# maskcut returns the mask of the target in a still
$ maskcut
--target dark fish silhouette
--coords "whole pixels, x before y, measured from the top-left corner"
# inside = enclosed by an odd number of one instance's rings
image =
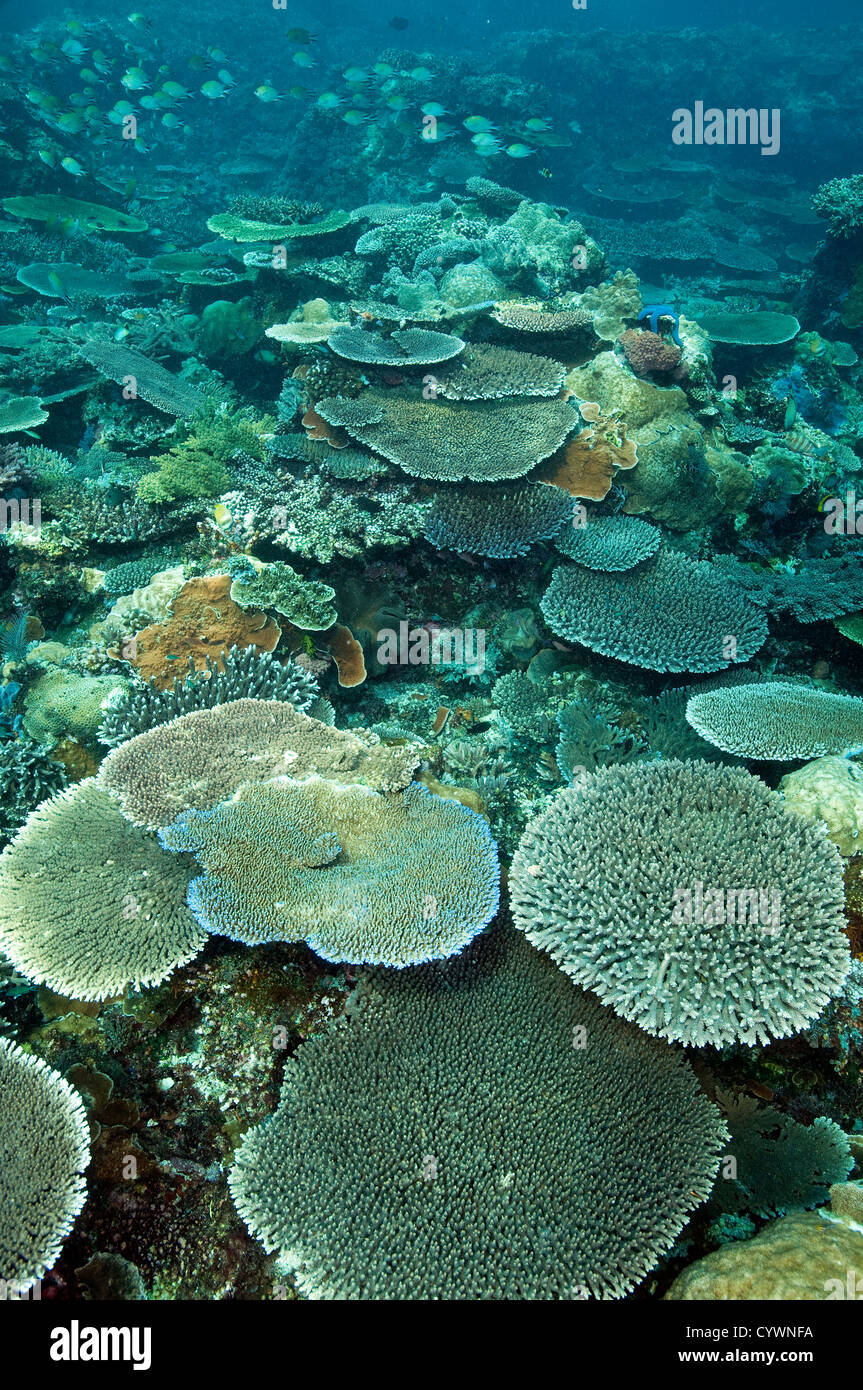
[[[409,20],[402,16],[393,16],[389,22],[389,26],[397,30],[405,30],[409,24]]]

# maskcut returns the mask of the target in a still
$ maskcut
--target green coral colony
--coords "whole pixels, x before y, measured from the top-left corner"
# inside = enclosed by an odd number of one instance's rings
[[[494,23],[481,64],[466,40],[432,55],[400,15],[377,47],[321,17],[321,35],[285,25],[284,6],[242,18],[223,0],[209,14],[226,45],[198,51],[169,11],[80,20],[53,4],[34,28],[0,40],[3,180],[0,267],[0,1284],[18,1296],[40,1284],[67,1299],[485,1300],[813,1298],[863,1256],[863,552],[863,377],[863,173],[812,180],[816,160],[717,160],[708,139],[693,157],[658,119],[655,72],[688,91],[690,52],[605,29],[519,34]],[[839,39],[823,26],[794,57],[784,36],[686,30],[707,87],[756,81],[768,41],[785,73],[805,64],[795,148],[858,117],[863,26],[848,24]],[[644,148],[615,145],[606,115],[621,83]]]

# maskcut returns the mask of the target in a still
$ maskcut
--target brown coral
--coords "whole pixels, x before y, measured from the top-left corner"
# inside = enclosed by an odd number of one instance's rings
[[[330,652],[337,666],[339,685],[344,688],[351,688],[362,684],[366,678],[366,670],[362,646],[346,626],[336,625],[328,638]]]
[[[577,497],[600,501],[606,496],[618,471],[632,469],[638,461],[635,441],[627,438],[625,425],[617,416],[603,417],[594,403],[586,401],[579,406],[584,420],[591,422],[591,426],[573,438],[549,460],[544,481],[562,489]]]
[[[144,680],[152,679],[160,690],[170,689],[177,672],[185,669],[190,656],[198,672],[206,669],[208,656],[222,669],[222,655],[234,645],[242,650],[254,645],[259,651],[273,652],[281,636],[281,630],[272,618],[259,611],[245,611],[230,598],[231,575],[220,575],[188,580],[170,604],[169,617],[163,622],[150,625],[137,634],[131,646],[130,661]]]
[[[677,367],[680,362],[682,353],[679,347],[664,340],[660,335],[647,330],[640,330],[629,328],[620,336],[619,341],[628,362],[635,372],[642,376],[655,372],[668,372]]]

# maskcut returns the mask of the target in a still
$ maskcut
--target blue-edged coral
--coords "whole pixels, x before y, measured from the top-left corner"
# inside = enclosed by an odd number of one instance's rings
[[[514,919],[534,944],[546,950],[567,974],[649,1032],[692,1045],[762,1042],[804,1029],[842,985],[852,962],[844,929],[842,860],[822,829],[785,810],[780,797],[742,769],[670,760],[603,769],[560,793],[526,829],[512,864],[511,884]]]
[[[19,1046],[0,1037],[0,1133],[2,1137],[2,1162],[0,1166],[0,1275],[5,1299],[27,1290],[54,1264],[65,1238],[84,1204],[87,1191],[83,1176],[91,1155],[89,1126],[80,1096],[62,1076],[38,1057],[24,1052]]]
[[[458,801],[437,797],[417,782],[389,796],[357,783],[347,785],[315,777],[300,782],[286,777],[242,786],[231,799],[207,812],[188,812],[159,834],[166,849],[193,852],[206,873],[191,883],[188,904],[207,931],[251,943],[304,940],[327,960],[403,966],[445,957],[461,950],[490,920],[497,908],[499,875],[496,849],[484,819]]]
[[[304,1296],[318,1300],[541,1300],[621,1297],[644,1277],[674,1241],[691,1209],[708,1195],[725,1133],[718,1110],[705,1099],[684,1059],[670,1047],[647,1037],[569,983],[508,927],[495,927],[454,960],[402,972],[374,971],[363,982],[350,1020],[338,1021],[288,1061],[280,1104],[274,1116],[245,1135],[229,1179],[233,1200],[252,1233],[285,1260]]]
[[[0,857],[0,948],[24,976],[70,998],[96,1000],[119,994],[128,986],[157,984],[198,952],[206,939],[184,902],[190,877],[189,862],[164,855],[155,840],[127,822],[113,799],[89,779],[53,797],[34,811]]]
[[[713,572],[709,563],[695,561],[675,552],[659,551],[655,558],[627,571],[608,573],[570,565],[557,567],[540,605],[548,625],[556,635],[622,661],[652,670],[671,672],[713,672],[749,659],[761,648],[768,632],[764,613]]]

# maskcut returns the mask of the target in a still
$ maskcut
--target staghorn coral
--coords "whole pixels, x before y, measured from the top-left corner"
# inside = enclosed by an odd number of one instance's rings
[[[558,711],[557,719],[560,735],[555,751],[556,762],[561,776],[570,783],[576,774],[595,772],[598,768],[630,761],[645,756],[647,745],[640,733],[621,726],[595,700],[579,699],[569,703]]]
[[[115,802],[91,777],[60,793],[36,809],[0,857],[0,947],[23,975],[73,999],[97,1000],[120,994],[127,988],[157,984],[199,952],[206,938],[184,903],[190,877],[189,861],[165,856],[154,839],[128,823]]]
[[[191,657],[197,670],[205,669],[208,657],[218,662],[224,653],[233,647],[272,651],[280,640],[281,630],[272,618],[258,611],[247,612],[230,598],[231,575],[189,579],[169,603],[169,615],[164,621],[152,624],[135,634],[129,659],[144,680],[153,680],[162,691],[171,687],[176,673],[175,661]]]
[[[622,1297],[671,1245],[692,1207],[707,1196],[716,1169],[724,1130],[717,1110],[700,1094],[686,1063],[667,1046],[646,1037],[568,983],[508,927],[497,927],[452,961],[401,972],[374,971],[361,985],[351,1020],[338,1020],[325,1036],[310,1040],[288,1064],[279,1108],[270,1119],[245,1135],[228,1182],[238,1210],[253,1234],[286,1261],[302,1293],[310,1299],[557,1299]],[[579,1035],[589,1038],[586,1048],[572,1043]]]
[[[461,487],[437,491],[426,519],[424,538],[438,549],[453,550],[497,558],[512,558],[526,554],[533,543],[557,535],[572,514],[573,503],[569,494],[557,488],[528,483],[509,486]]]
[[[90,1158],[90,1132],[80,1096],[62,1076],[38,1057],[26,1053],[16,1044],[0,1037],[0,1132],[2,1136],[2,1162],[0,1166],[0,1277],[6,1298],[25,1292],[55,1263],[62,1245],[87,1197],[83,1175]]]
[[[259,699],[241,699],[186,714],[144,732],[109,752],[98,773],[99,786],[119,799],[123,814],[134,824],[156,829],[169,824],[184,810],[208,810],[232,795],[243,782],[269,779],[288,772],[298,778],[322,774],[347,783],[360,782],[388,793],[406,787],[419,760],[417,748],[386,746],[366,730],[340,731],[309,717],[285,702]]]
[[[21,827],[30,813],[42,801],[66,787],[68,778],[64,766],[51,755],[51,748],[25,737],[19,736],[0,743],[0,839],[4,843]]]
[[[344,429],[355,439],[402,468],[407,474],[431,480],[488,482],[520,477],[559,448],[577,422],[573,411],[562,401],[426,401],[404,390],[367,390],[357,402],[338,397],[318,401],[317,410],[330,424]]]
[[[723,687],[693,695],[687,704],[686,719],[700,735],[725,752],[752,759],[772,761],[788,761],[841,753],[847,755],[863,751],[863,699],[779,681],[767,681],[763,683]]]
[[[302,781],[285,777],[242,785],[232,798],[211,810],[187,812],[159,833],[166,849],[193,852],[206,873],[191,884],[188,903],[205,929],[252,945],[267,941],[303,940],[327,960],[405,967],[460,952],[493,917],[499,901],[497,852],[485,821],[475,812],[456,801],[435,796],[418,782],[390,796],[358,783],[347,785],[315,777]],[[248,845],[256,846],[250,861]]]
[[[597,513],[589,513],[585,522],[566,527],[558,533],[555,539],[556,550],[588,569],[607,571],[621,571],[630,569],[654,555],[659,547],[662,535],[659,529],[643,521],[624,515],[604,515]]]
[[[697,562],[675,552],[658,551],[656,557],[630,570],[613,573],[587,570],[576,566],[557,567],[540,606],[550,629],[559,636],[607,656],[652,670],[671,672],[714,672],[751,658],[766,640],[767,628],[763,612],[740,594],[728,588],[706,562]]]
[[[511,887],[515,923],[578,984],[592,989],[622,1015],[652,1033],[695,1046],[762,1042],[803,1029],[841,987],[852,962],[844,929],[842,860],[822,829],[785,810],[780,797],[742,769],[670,760],[606,768],[560,793],[526,829],[512,864]]]
[[[120,697],[113,700],[105,712],[98,736],[102,743],[114,747],[143,732],[185,714],[242,699],[254,698],[289,703],[305,714],[315,706],[318,689],[314,676],[291,658],[281,664],[271,653],[250,646],[244,649],[232,647],[216,662],[207,654],[204,669],[199,671],[190,655],[188,674],[183,678],[175,676],[172,687],[162,690],[152,681],[131,683]]]

